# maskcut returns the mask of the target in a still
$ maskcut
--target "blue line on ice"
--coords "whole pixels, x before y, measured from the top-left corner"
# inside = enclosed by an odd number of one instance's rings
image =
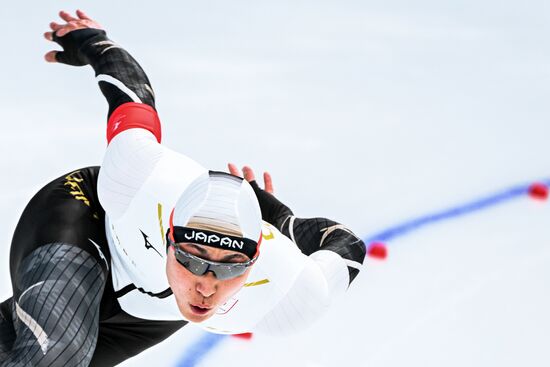
[[[527,194],[531,183],[516,186],[500,191],[494,194],[477,199],[461,205],[422,216],[399,224],[363,239],[367,245],[374,241],[387,241],[406,234],[425,226],[442,221],[469,214],[473,212],[488,208]],[[184,351],[183,358],[177,366],[180,367],[195,367],[204,357],[224,340],[227,339],[228,335],[213,334],[205,332],[197,341]],[[550,187],[550,178],[538,181]]]
[[[422,216],[405,222],[389,228],[368,237],[364,241],[368,244],[374,241],[388,241],[430,224],[469,214],[476,211],[497,205],[528,193],[531,184],[525,184],[509,188],[488,196],[477,199],[461,205]],[[550,187],[550,178],[538,181]]]
[[[215,348],[221,341],[227,337],[227,335],[208,333],[205,332],[203,336],[202,336],[189,347],[185,350],[183,359],[178,363],[177,367],[185,367],[196,366],[198,362],[205,357],[207,353]]]

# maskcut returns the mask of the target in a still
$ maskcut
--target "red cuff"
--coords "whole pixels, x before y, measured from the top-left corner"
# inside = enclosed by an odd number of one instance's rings
[[[108,121],[107,128],[107,138],[108,144],[118,134],[126,130],[134,128],[141,128],[150,131],[156,138],[159,143],[161,142],[161,125],[156,111],[151,106],[140,103],[128,102],[130,103],[125,103],[115,109]]]

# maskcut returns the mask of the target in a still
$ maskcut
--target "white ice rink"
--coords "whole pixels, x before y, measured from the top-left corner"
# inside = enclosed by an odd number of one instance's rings
[[[364,238],[402,222],[478,199],[511,187],[550,178],[550,8],[547,1],[446,0],[326,1],[96,1],[90,4],[83,1],[8,2],[0,11],[3,28],[0,99],[2,119],[0,179],[0,300],[10,297],[8,255],[12,232],[27,201],[46,182],[77,167],[100,164],[104,148],[106,105],[89,69],[45,64],[41,56],[52,47],[40,37],[59,9],[74,10],[78,5],[105,26],[110,37],[130,51],[140,62],[152,81],[163,126],[164,143],[213,169],[223,169],[228,161],[272,172],[277,194],[299,216],[326,216],[347,224]],[[198,366],[329,367],[550,366],[550,201],[536,201],[525,195],[473,213],[428,225],[387,242],[389,257],[384,261],[369,259],[347,296],[310,330],[283,340],[256,335],[249,341],[226,337],[204,355],[197,353]],[[126,366],[191,366],[183,362],[185,353],[206,335],[196,327],[187,326],[167,341],[122,364]]]

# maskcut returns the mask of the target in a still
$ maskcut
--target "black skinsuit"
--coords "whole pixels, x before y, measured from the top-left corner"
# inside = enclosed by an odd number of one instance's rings
[[[0,365],[5,366],[112,366],[165,339],[184,325],[186,321],[155,321],[138,319],[122,311],[117,301],[110,277],[110,257],[105,233],[104,212],[98,200],[96,187],[99,167],[89,167],[64,175],[48,184],[33,197],[25,209],[14,233],[10,256],[10,269],[14,296],[0,305]]]

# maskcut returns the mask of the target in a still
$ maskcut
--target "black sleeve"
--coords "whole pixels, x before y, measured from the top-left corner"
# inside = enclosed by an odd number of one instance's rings
[[[340,255],[347,263],[351,283],[358,274],[366,254],[366,247],[363,241],[350,230],[341,224],[326,218],[299,218],[295,217],[290,209],[271,194],[261,189],[255,181],[250,183],[255,192],[259,202],[262,214],[262,219],[278,228],[283,234],[292,239],[304,254],[308,256],[319,250],[330,250]]]
[[[294,214],[290,209],[271,194],[260,188],[256,181],[252,181],[250,184],[254,190],[259,202],[263,220],[273,225],[279,229],[281,228],[286,220]]]
[[[72,245],[61,243],[52,243],[40,247],[25,258],[18,268],[14,281],[14,297],[2,304],[2,316],[0,325],[2,334],[0,349],[0,366],[88,366],[92,358],[98,337],[100,302],[107,277],[101,266],[94,257],[83,250]]]
[[[155,108],[155,100],[154,93],[146,74],[136,60],[125,50],[107,37],[105,31],[97,29],[81,29],[67,33],[62,37],[57,37],[54,32],[53,40],[63,47],[63,51],[57,53],[56,58],[59,62],[75,66],[92,65],[101,90],[109,105],[108,117],[120,105],[129,102],[143,103]]]

